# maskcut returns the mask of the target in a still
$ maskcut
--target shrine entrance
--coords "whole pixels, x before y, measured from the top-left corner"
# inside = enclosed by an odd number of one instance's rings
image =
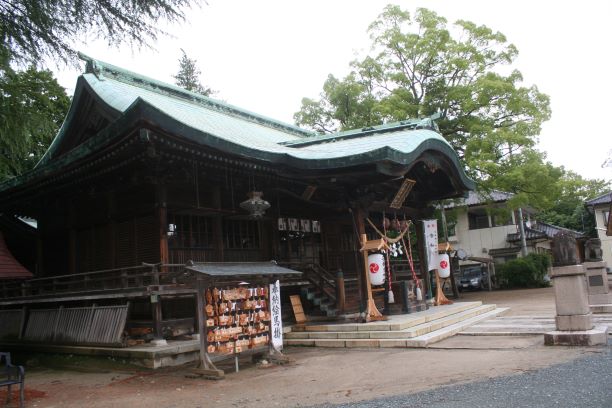
[[[292,263],[315,264],[320,265],[322,260],[322,242],[320,222],[316,220],[312,220],[292,218],[278,218],[278,228],[279,262],[294,264]]]

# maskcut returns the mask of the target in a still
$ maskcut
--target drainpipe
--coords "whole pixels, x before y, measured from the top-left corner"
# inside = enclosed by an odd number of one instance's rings
[[[527,249],[525,232],[522,208],[518,207],[519,223],[519,230],[521,238],[521,252],[523,257],[527,256]]]

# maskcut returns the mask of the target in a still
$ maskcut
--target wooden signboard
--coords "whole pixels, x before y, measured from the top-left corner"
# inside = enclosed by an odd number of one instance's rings
[[[292,295],[291,294],[290,299],[294,313],[295,319],[297,324],[304,324],[306,321],[306,316],[305,316],[301,302],[300,296],[298,295]]]
[[[406,178],[403,182],[396,194],[389,207],[396,209],[400,209],[405,200],[412,188],[416,183],[416,181],[411,179]]]

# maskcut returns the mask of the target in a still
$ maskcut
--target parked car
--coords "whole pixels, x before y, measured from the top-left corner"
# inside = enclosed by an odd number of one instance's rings
[[[459,279],[458,286],[458,290],[480,290],[488,287],[488,280],[487,273],[481,265],[475,265],[462,268],[461,278]]]

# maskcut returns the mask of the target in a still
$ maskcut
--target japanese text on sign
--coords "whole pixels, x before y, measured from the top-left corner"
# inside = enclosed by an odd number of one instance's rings
[[[424,232],[426,255],[427,253],[427,270],[437,269],[438,257],[438,242],[437,219],[431,219],[429,220],[423,220]]]
[[[283,345],[282,320],[281,315],[281,309],[280,286],[278,279],[275,283],[270,285],[270,300],[271,322],[271,334],[272,344],[275,349],[281,350]]]

